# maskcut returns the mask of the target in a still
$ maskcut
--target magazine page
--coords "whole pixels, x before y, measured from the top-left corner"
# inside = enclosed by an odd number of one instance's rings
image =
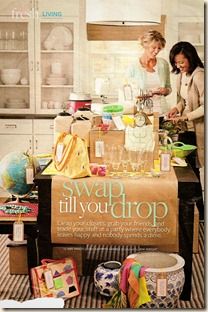
[[[204,211],[205,188],[204,139],[204,80],[206,47],[205,43],[207,4],[204,0],[146,0],[115,0],[109,1],[91,0],[9,1],[0,3],[0,273],[0,309],[39,309],[45,311],[53,309],[205,309],[205,247],[204,243],[206,215]]]

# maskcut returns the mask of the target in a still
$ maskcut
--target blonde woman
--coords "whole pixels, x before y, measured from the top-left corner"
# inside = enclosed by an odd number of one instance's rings
[[[142,55],[138,58],[137,62],[131,65],[128,71],[128,77],[129,83],[134,85],[132,89],[151,92],[153,96],[153,111],[158,112],[160,116],[163,116],[169,109],[166,102],[165,97],[166,96],[171,93],[170,74],[169,64],[165,59],[158,57],[159,52],[165,47],[166,41],[162,34],[154,30],[150,30],[141,37],[140,40],[141,46],[143,47],[143,51]]]

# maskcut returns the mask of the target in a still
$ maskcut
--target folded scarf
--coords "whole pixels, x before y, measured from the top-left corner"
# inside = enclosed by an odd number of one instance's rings
[[[142,266],[137,262],[133,259],[129,258],[124,261],[119,275],[120,282],[118,291],[114,293],[114,294],[108,303],[103,306],[105,308],[137,308],[143,304],[151,301],[150,297],[147,290],[145,277],[144,275],[145,271],[145,267]]]

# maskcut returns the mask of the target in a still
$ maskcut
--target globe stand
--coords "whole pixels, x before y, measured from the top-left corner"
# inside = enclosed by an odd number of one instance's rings
[[[12,200],[13,198],[13,197],[17,199],[9,201],[8,200],[7,204],[17,204],[21,202],[20,199],[20,198],[21,197],[12,195]]]

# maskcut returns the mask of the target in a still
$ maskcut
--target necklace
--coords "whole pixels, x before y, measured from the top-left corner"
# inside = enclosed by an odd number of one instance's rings
[[[155,71],[154,68],[156,64],[156,60],[154,59],[152,59],[145,61],[141,58],[140,57],[139,61],[142,67],[144,68],[149,72],[153,72]]]
[[[8,204],[0,206],[0,210],[7,214],[20,214],[27,213],[31,212],[32,209],[26,206],[11,204]]]

